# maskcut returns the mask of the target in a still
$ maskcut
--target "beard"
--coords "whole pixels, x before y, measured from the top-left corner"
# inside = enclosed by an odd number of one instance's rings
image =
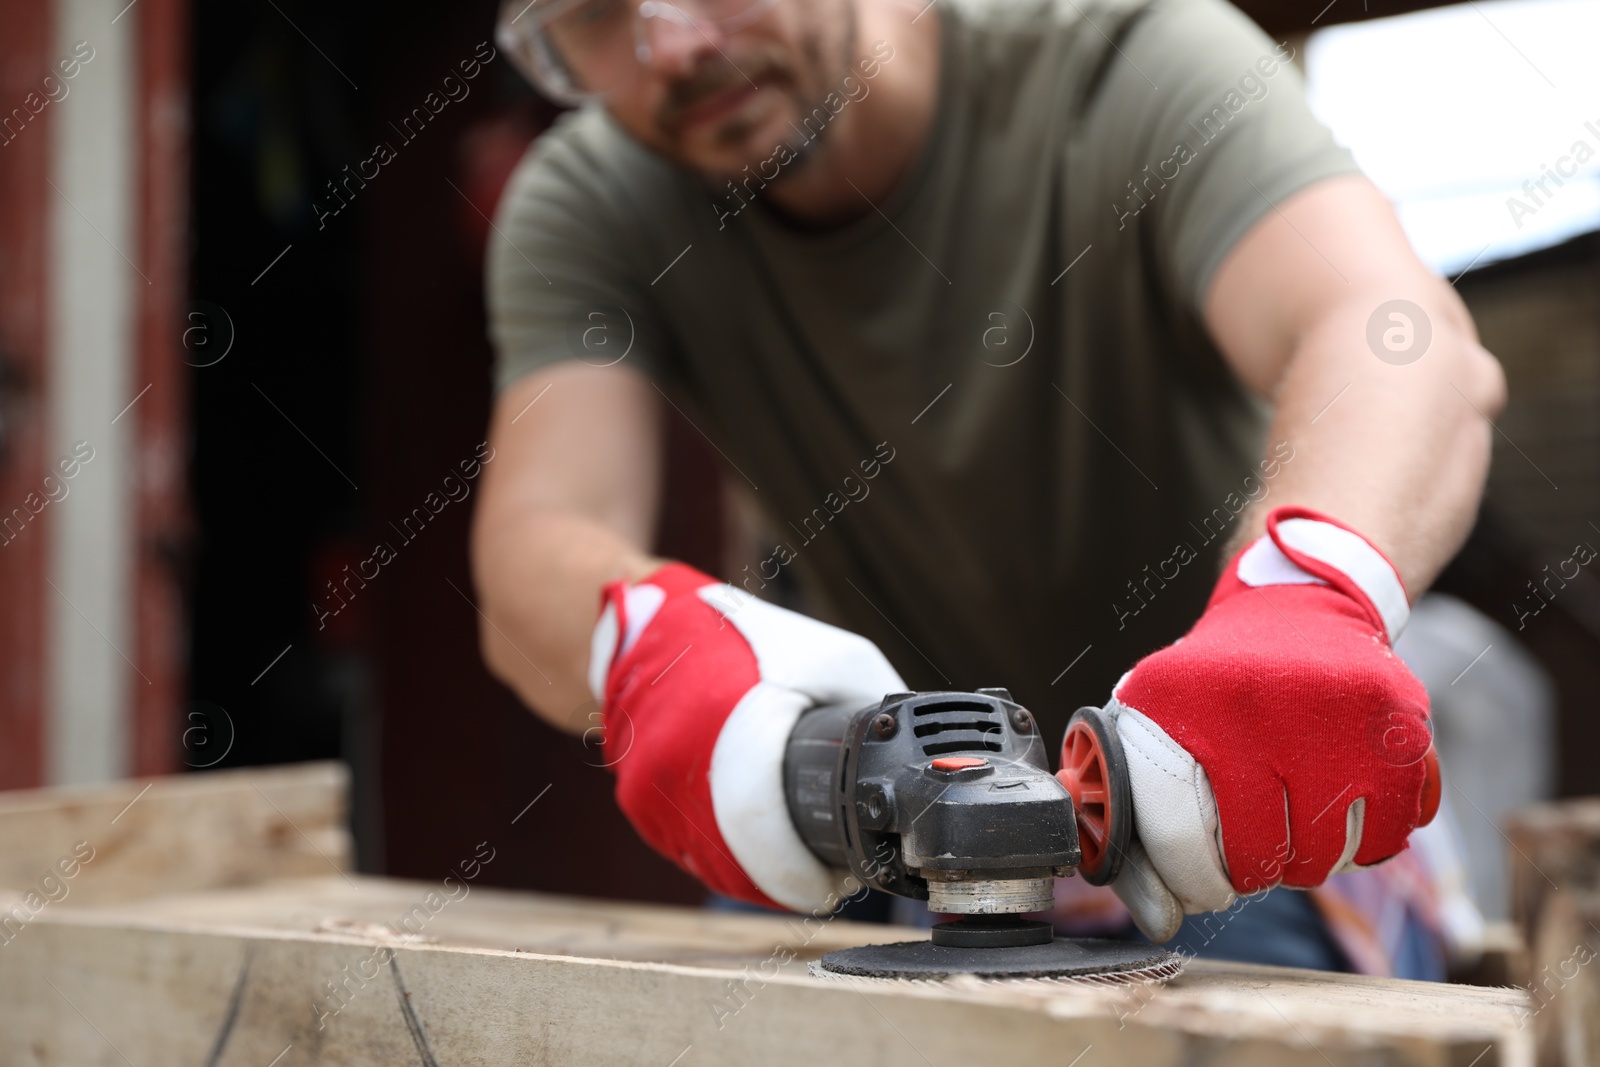
[[[656,131],[664,140],[674,143],[680,140],[691,113],[702,104],[726,93],[750,86],[775,88],[793,93],[801,77],[795,66],[781,49],[765,46],[741,55],[738,62],[721,52],[702,61],[688,76],[671,82],[655,118]],[[728,141],[732,128],[746,124],[738,122],[728,122],[717,131],[716,140]]]
[[[692,112],[701,105],[727,93],[749,87],[779,92],[793,112],[785,142],[795,158],[785,169],[785,175],[804,167],[822,148],[828,125],[810,137],[794,123],[823,106],[823,99],[841,83],[850,70],[857,37],[857,14],[854,0],[784,0],[789,4],[804,4],[805,11],[799,36],[788,47],[767,39],[733,55],[722,48],[694,68],[688,75],[671,83],[654,117],[655,134],[675,158],[687,163],[683,140]],[[770,156],[779,146],[752,141],[767,117],[734,116],[720,123],[708,136],[712,145],[740,157],[739,164],[753,164]]]

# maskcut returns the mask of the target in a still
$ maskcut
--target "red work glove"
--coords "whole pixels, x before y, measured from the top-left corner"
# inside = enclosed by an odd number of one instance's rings
[[[807,911],[833,906],[844,872],[830,870],[811,853],[793,826],[785,797],[782,762],[788,737],[802,712],[817,703],[851,700],[866,705],[906,686],[871,641],[765,602],[681,563],[670,563],[631,587],[621,580],[606,586],[592,644],[588,683],[602,705],[607,763],[617,771],[617,803],[646,842],[716,891],[749,901]]]
[[[1175,935],[1183,914],[1227,909],[1237,897],[1283,884],[1303,888],[1321,884],[1330,873],[1376,864],[1399,853],[1421,817],[1425,754],[1431,742],[1426,690],[1390,648],[1409,615],[1406,593],[1392,564],[1363,537],[1327,517],[1300,507],[1282,507],[1268,515],[1267,534],[1242,551],[1228,566],[1199,621],[1182,640],[1141,660],[1118,684],[1107,709],[1115,716],[1128,763],[1137,841],[1114,886],[1147,936],[1162,942]]]

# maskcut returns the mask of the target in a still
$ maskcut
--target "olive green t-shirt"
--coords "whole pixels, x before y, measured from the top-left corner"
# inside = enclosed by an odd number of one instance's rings
[[[1238,384],[1204,331],[1199,308],[1218,264],[1246,229],[1299,188],[1357,168],[1309,113],[1291,52],[1220,0],[940,0],[941,72],[932,134],[900,185],[856,222],[820,233],[788,227],[755,196],[762,178],[802,164],[778,149],[735,188],[687,173],[636,144],[599,108],[571,112],[532,146],[505,195],[489,257],[489,298],[499,386],[563,358],[642,369],[715,445],[783,538],[755,568],[727,578],[755,592],[790,567],[831,619],[874,640],[913,688],[1005,686],[1057,728],[1078,704],[1099,703],[1136,658],[1179,637],[1200,613],[1244,503],[1268,497],[1293,448],[1264,441],[1265,411]],[[892,40],[878,46],[803,125],[808,138],[865,96],[894,55]]]

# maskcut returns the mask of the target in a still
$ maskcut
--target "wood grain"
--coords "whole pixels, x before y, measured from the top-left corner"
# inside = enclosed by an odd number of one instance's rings
[[[812,977],[804,962],[836,946],[926,935],[911,930],[652,906],[614,905],[458,885],[413,937],[396,937],[396,920],[446,884],[326,878],[122,904],[49,910],[0,951],[0,1062],[51,1065],[186,1063],[258,1067],[309,1064],[638,1064],[671,1067],[712,1064],[1040,1065],[1179,1064],[1379,1064],[1469,1067],[1531,1064],[1530,1036],[1516,1024],[1528,1005],[1524,993],[1192,961],[1183,975],[1161,987],[1039,982],[862,983]]]
[[[51,908],[139,898],[256,883],[276,878],[337,873],[349,869],[351,851],[344,810],[349,775],[342,764],[326,762],[136,780],[89,788],[56,788],[0,793],[0,903],[10,904],[32,892],[51,900]],[[86,848],[93,854],[70,878],[63,876],[61,862],[84,856]],[[66,888],[64,894],[46,879],[52,878]]]
[[[1600,799],[1587,798],[1530,807],[1511,814],[1506,824],[1512,865],[1512,908],[1531,949],[1530,1020],[1540,1067],[1591,1067],[1600,1063]]]

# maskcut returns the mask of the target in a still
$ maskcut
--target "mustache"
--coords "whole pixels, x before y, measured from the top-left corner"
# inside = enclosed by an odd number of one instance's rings
[[[741,57],[738,63],[721,54],[710,57],[698,66],[686,77],[675,80],[668,86],[666,96],[657,113],[656,120],[658,128],[671,136],[680,132],[689,113],[704,102],[733,89],[766,81],[793,81],[791,67],[780,55],[763,51]]]

